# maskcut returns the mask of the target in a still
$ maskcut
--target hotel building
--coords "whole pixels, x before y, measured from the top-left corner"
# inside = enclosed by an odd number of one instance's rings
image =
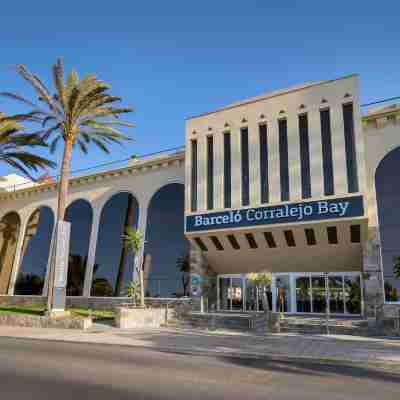
[[[272,283],[268,291],[268,300],[273,310],[291,313],[327,313],[342,315],[372,315],[381,305],[388,314],[400,306],[400,270],[396,274],[400,247],[397,237],[400,227],[400,187],[397,183],[397,167],[400,163],[400,107],[395,105],[361,111],[359,96],[359,76],[352,75],[339,79],[309,83],[245,100],[186,120],[186,147],[147,158],[132,159],[125,167],[72,178],[67,218],[72,224],[67,291],[70,304],[86,301],[114,304],[123,300],[126,283],[134,279],[134,265],[145,265],[146,296],[166,298],[191,295],[194,308],[206,299],[208,308],[224,311],[260,311],[265,305],[253,278],[255,273],[272,273]],[[56,206],[56,184],[48,183],[0,189],[0,296],[39,296],[46,290],[49,253]],[[126,225],[135,226],[146,234],[146,244],[141,254],[131,255],[123,248],[121,236]]]

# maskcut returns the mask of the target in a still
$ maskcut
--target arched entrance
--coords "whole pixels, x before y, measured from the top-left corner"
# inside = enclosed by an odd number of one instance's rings
[[[145,295],[151,297],[173,297],[177,296],[188,295],[188,272],[186,272],[188,265],[189,244],[184,235],[184,186],[181,184],[168,184],[157,191],[151,199],[148,211],[148,218],[146,234],[145,255],[150,257],[151,261],[149,266],[149,270],[145,271]]]
[[[54,216],[52,211],[48,206],[43,206],[34,211],[30,217],[27,226],[24,237],[21,255],[21,262],[15,289],[15,294],[20,295],[41,295],[42,293],[48,262],[50,246],[54,223]]]
[[[380,234],[382,251],[383,274],[385,290],[385,300],[388,302],[400,302],[400,242],[399,238],[400,232],[400,192],[399,175],[398,171],[400,164],[400,148],[396,148],[385,156],[379,165],[376,171],[375,178],[376,193]]]
[[[88,253],[92,222],[92,208],[89,202],[81,199],[75,201],[69,205],[66,211],[66,221],[71,222],[70,248],[69,253],[68,278],[67,285],[67,296],[82,296],[85,277],[87,257]]]
[[[137,227],[138,220],[139,206],[135,197],[129,193],[123,192],[113,195],[104,206],[101,213],[96,251],[94,270],[91,292],[91,296],[123,296],[128,282],[133,280],[134,256],[131,251],[124,248],[122,236],[126,226],[132,226]]]
[[[0,295],[4,295],[7,294],[14,261],[15,254],[20,231],[20,220],[19,215],[15,212],[10,212],[3,217],[0,222]]]

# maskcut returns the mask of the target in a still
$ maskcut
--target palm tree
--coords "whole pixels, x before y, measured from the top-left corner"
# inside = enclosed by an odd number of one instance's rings
[[[39,147],[45,147],[46,145],[43,139],[37,133],[26,133],[22,132],[23,126],[17,122],[29,118],[22,115],[7,116],[3,113],[0,113],[0,161],[9,165],[17,170],[30,179],[34,180],[30,173],[31,171],[36,172],[40,170],[45,170],[49,167],[53,168],[56,164],[43,157],[33,154],[27,150]]]
[[[183,295],[184,297],[189,295],[188,290],[189,289],[190,277],[191,268],[190,261],[190,254],[187,254],[180,257],[176,260],[176,264],[177,268],[182,274],[181,279],[182,279],[183,291]]]
[[[124,235],[122,236],[124,243],[124,247],[130,250],[134,253],[137,254],[142,247],[143,247],[145,242],[144,237],[142,232],[138,230],[128,226],[126,227]],[[143,269],[141,265],[137,265],[136,267],[139,274],[140,286],[140,303],[143,308],[145,304],[144,301],[144,288]]]
[[[60,142],[63,142],[63,154],[58,191],[58,199],[57,222],[64,220],[68,194],[68,188],[70,173],[70,166],[73,150],[77,145],[86,155],[89,145],[93,144],[106,153],[109,153],[108,145],[131,139],[117,128],[123,126],[132,128],[132,124],[118,120],[120,115],[134,111],[130,108],[119,107],[114,105],[122,99],[109,94],[110,85],[98,80],[96,76],[91,74],[80,79],[76,71],[72,70],[65,79],[63,60],[59,58],[52,69],[55,91],[54,95],[39,77],[33,74],[23,65],[16,65],[17,72],[24,80],[28,82],[38,95],[39,105],[17,94],[6,92],[0,93],[0,95],[19,101],[30,107],[32,111],[20,117],[40,124],[40,129],[37,133],[46,141],[50,141],[50,151],[54,152]],[[54,276],[54,264],[50,263],[48,298],[48,311],[51,312]]]

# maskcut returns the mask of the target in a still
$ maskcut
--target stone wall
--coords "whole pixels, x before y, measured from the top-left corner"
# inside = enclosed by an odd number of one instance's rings
[[[0,326],[15,326],[19,327],[42,328],[74,329],[79,329],[84,330],[88,329],[92,326],[92,322],[91,318],[72,318],[68,317],[62,318],[51,318],[39,316],[25,315],[17,314],[19,315],[11,314],[9,315],[0,315]]]

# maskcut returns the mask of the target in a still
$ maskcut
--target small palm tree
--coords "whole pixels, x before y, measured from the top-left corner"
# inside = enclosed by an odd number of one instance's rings
[[[182,274],[183,295],[184,297],[189,295],[188,291],[190,280],[191,265],[190,264],[190,256],[191,255],[187,254],[177,258],[176,264],[177,268]]]
[[[23,103],[32,109],[29,113],[21,115],[20,118],[38,123],[42,126],[38,134],[46,141],[50,140],[50,151],[54,152],[61,141],[64,145],[58,192],[58,199],[57,222],[64,221],[67,201],[70,172],[70,165],[74,148],[78,146],[83,153],[87,154],[89,145],[93,144],[106,153],[109,153],[108,145],[131,139],[117,128],[123,126],[132,128],[132,124],[118,120],[120,115],[131,112],[132,108],[116,107],[115,103],[121,101],[120,97],[113,96],[108,93],[110,86],[93,75],[87,75],[81,80],[76,71],[72,70],[65,81],[64,67],[62,59],[58,59],[52,69],[55,91],[54,95],[39,77],[33,74],[23,65],[17,65],[16,68],[19,75],[30,84],[37,94],[40,105],[14,93],[6,92],[0,93],[0,95],[16,100]],[[50,267],[48,297],[48,311],[51,312],[54,277],[54,266],[51,262]]]
[[[46,145],[42,138],[38,134],[26,133],[23,132],[23,126],[17,122],[25,119],[19,115],[12,116],[7,116],[3,113],[0,113],[0,162],[6,163],[20,172],[30,179],[34,180],[30,172],[36,172],[40,170],[45,170],[49,167],[53,168],[56,164],[43,157],[33,154],[29,150],[35,148],[45,147]]]
[[[143,233],[139,230],[128,226],[125,230],[125,232],[122,236],[125,248],[130,250],[134,253],[137,254],[141,249],[144,245],[145,242]],[[140,284],[140,304],[143,308],[145,304],[144,301],[144,288],[143,269],[141,265],[136,266],[139,276]]]
[[[400,279],[400,257],[398,256],[399,257],[394,257],[393,274],[395,278]]]

